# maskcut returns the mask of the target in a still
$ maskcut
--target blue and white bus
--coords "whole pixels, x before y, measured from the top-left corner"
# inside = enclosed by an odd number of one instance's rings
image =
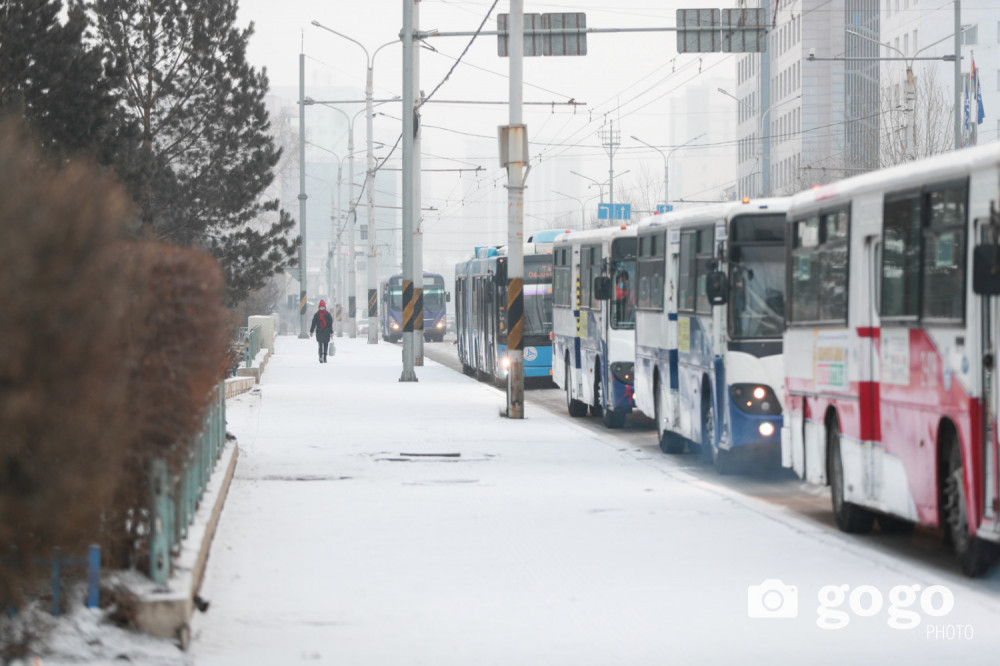
[[[638,227],[638,291],[637,295],[635,391],[637,408],[656,419],[660,449],[668,453],[680,453],[687,447],[725,474],[736,451],[780,452],[783,399],[782,337],[784,328],[785,264],[785,236],[787,199],[741,200],[648,217]]]
[[[566,392],[568,412],[574,417],[584,416],[588,410],[610,428],[621,428],[635,405],[633,380],[636,291],[636,228],[623,225],[593,230],[575,231],[556,238],[553,247],[554,300],[553,317],[553,378]]]
[[[507,297],[507,259],[504,248],[484,247],[476,249],[476,257],[456,265],[455,300],[455,320],[458,355],[465,373],[502,385],[506,382],[508,369],[506,319]],[[526,383],[547,384],[551,381],[552,278],[551,255],[547,253],[531,254],[526,252],[539,249],[528,245],[524,258],[524,301],[523,366]]]
[[[425,272],[424,277],[422,302],[423,310],[424,338],[428,341],[442,341],[446,331],[446,305],[450,300],[450,293],[445,291],[445,283],[443,275]],[[401,339],[403,330],[403,319],[402,315],[403,305],[402,285],[403,277],[400,273],[381,281],[380,324],[383,339],[389,342],[396,342]]]

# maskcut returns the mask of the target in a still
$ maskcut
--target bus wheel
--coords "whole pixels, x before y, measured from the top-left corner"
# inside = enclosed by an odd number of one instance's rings
[[[844,499],[844,476],[843,463],[840,448],[840,441],[839,426],[834,422],[829,425],[827,434],[830,469],[830,480],[833,509],[836,522],[840,530],[849,533],[867,533],[871,531],[875,517],[873,513]]]
[[[602,384],[599,377],[595,389],[596,403],[602,407],[601,417],[605,427],[611,429],[621,428],[625,425],[626,413],[624,410],[615,410],[606,406],[603,391]]]
[[[952,438],[949,448],[948,466],[944,486],[944,515],[947,522],[947,533],[950,537],[958,560],[963,572],[968,576],[973,577],[981,575],[987,571],[998,557],[998,550],[995,545],[969,534],[963,477],[963,465],[960,445]]]
[[[592,395],[594,400],[593,404],[589,406],[590,412],[592,416],[600,418],[603,416],[604,408],[604,398],[600,373],[595,373],[595,381]]]
[[[567,361],[565,373],[565,386],[566,392],[568,413],[573,417],[584,417],[587,413],[587,405],[581,401],[572,398],[570,378],[570,371],[568,362]]]
[[[712,405],[710,400],[705,400],[702,405],[701,416],[701,439],[699,443],[699,448],[703,462],[714,465],[717,452],[714,441],[714,418]]]
[[[685,444],[684,439],[665,428],[664,417],[665,410],[662,402],[663,398],[663,393],[657,381],[657,385],[654,391],[654,409],[657,426],[658,441],[661,451],[668,454],[678,454],[683,452]]]

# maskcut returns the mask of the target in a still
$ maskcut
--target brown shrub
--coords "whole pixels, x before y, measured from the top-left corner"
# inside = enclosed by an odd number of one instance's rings
[[[131,284],[130,266],[114,261],[108,250],[121,240],[130,207],[122,189],[78,163],[57,170],[44,164],[29,143],[9,126],[0,128],[0,318],[0,550],[0,603],[17,600],[33,554],[49,554],[54,546],[78,551],[99,533],[102,513],[116,487],[128,425],[126,416],[128,339],[121,324]]]
[[[150,458],[164,458],[176,473],[185,461],[191,441],[200,431],[212,390],[224,375],[228,351],[227,312],[222,305],[224,290],[222,273],[215,259],[200,251],[153,243],[140,243],[122,259],[136,263],[142,296],[127,321],[133,346],[138,352],[128,380],[127,405],[132,425],[128,442],[125,477],[108,518],[117,526],[109,532],[110,553],[116,566],[140,564],[145,551],[144,535],[148,533],[146,465]],[[147,308],[145,294],[151,297],[153,305]]]
[[[174,468],[186,457],[189,443],[200,428],[212,387],[222,378],[228,337],[222,272],[214,259],[199,251],[127,238],[126,225],[132,211],[123,189],[82,163],[57,168],[42,162],[31,142],[8,125],[0,128],[0,335],[0,610],[21,601],[35,555],[47,556],[58,546],[66,553],[82,554],[88,542],[99,541],[105,546],[105,562],[117,567],[133,562],[144,547],[139,537],[146,520],[146,460],[153,456],[166,458]]]

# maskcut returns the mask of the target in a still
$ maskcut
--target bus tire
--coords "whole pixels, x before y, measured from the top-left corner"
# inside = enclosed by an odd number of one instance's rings
[[[874,524],[875,514],[868,510],[855,504],[848,502],[844,499],[844,477],[843,464],[840,448],[840,436],[838,423],[834,419],[827,428],[829,466],[830,470],[829,475],[833,512],[838,527],[842,532],[862,534],[870,532]]]
[[[657,428],[658,441],[661,451],[667,454],[678,454],[683,453],[685,446],[685,440],[675,433],[666,429],[663,416],[664,412],[664,407],[662,403],[663,396],[663,392],[657,380],[657,385],[654,391],[654,411]]]
[[[711,398],[705,399],[704,396],[702,400],[701,419],[701,440],[698,444],[703,462],[714,465],[716,460],[717,450],[715,446],[714,417]],[[707,385],[703,385],[703,396],[709,392]]]
[[[573,417],[584,417],[587,413],[588,406],[584,403],[571,397],[570,369],[568,361],[567,360],[565,374],[565,386],[566,392],[568,413]]]
[[[594,403],[589,406],[591,416],[599,418],[603,418],[604,406],[603,386],[599,372],[595,372],[595,380],[592,394]],[[595,366],[600,363],[600,359],[595,359]]]
[[[953,435],[948,444],[947,474],[944,481],[943,496],[943,506],[947,532],[953,545],[954,551],[963,572],[970,577],[980,576],[990,569],[1000,554],[996,545],[969,534],[963,478],[963,463],[960,445]]]
[[[603,388],[603,384],[599,377],[595,389],[595,400],[596,404],[601,405],[602,411],[601,415],[602,421],[606,428],[611,429],[615,429],[622,428],[625,424],[627,412],[624,410],[616,410],[609,408],[606,404]]]

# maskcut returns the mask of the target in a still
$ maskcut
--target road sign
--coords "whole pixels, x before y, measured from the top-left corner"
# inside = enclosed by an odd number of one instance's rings
[[[587,55],[586,29],[586,13],[550,13],[544,14],[524,13],[524,56],[562,56]],[[499,14],[497,18],[498,43],[498,56],[509,57],[509,14]]]
[[[598,220],[605,220],[612,219],[621,220],[631,220],[631,204],[609,204],[601,203],[598,207]]]
[[[766,37],[765,10],[760,8],[746,8],[742,9],[723,9],[721,17],[721,29],[722,44],[721,51],[726,52],[761,52],[765,51]]]
[[[720,52],[720,9],[715,9],[676,9],[677,49],[678,53],[705,52]]]
[[[658,204],[656,210],[657,214],[662,214],[667,212],[671,212],[673,210],[673,206],[669,204]]]

